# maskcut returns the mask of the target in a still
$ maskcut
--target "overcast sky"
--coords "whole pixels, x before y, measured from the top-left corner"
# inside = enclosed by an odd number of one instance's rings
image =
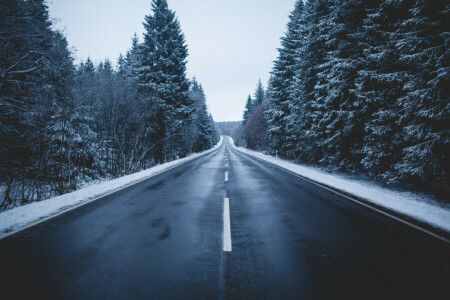
[[[189,50],[187,70],[189,77],[196,76],[203,86],[206,93],[208,108],[216,121],[229,121],[241,119],[246,100],[249,93],[253,94],[258,78],[266,85],[273,62],[277,56],[277,49],[280,45],[280,38],[285,32],[289,13],[294,7],[295,0],[168,0],[169,7],[175,11],[185,35]],[[57,28],[64,28],[70,45],[76,49],[76,59],[86,59],[89,55],[95,63],[107,58],[115,63],[120,53],[125,53],[131,44],[131,38],[135,31],[142,40],[144,15],[151,13],[151,0],[48,0],[51,17],[57,20]]]

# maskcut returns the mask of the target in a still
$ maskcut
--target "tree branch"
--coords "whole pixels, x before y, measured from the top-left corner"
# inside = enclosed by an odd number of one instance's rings
[[[3,77],[7,77],[6,76],[9,72],[10,71],[20,64],[20,63],[31,55],[33,51],[29,51],[28,53],[23,56],[15,63],[4,71],[4,74],[2,74]]]
[[[10,74],[23,74],[31,72],[39,68],[39,66],[35,66],[35,67],[25,70],[21,70],[15,71],[10,72]]]

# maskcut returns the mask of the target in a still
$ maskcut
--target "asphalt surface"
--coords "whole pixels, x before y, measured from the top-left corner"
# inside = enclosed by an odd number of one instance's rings
[[[259,161],[233,149],[227,139],[219,150],[14,235],[0,241],[0,299],[277,299],[450,299],[450,249],[449,244],[292,175],[278,168]],[[229,209],[232,251],[224,251],[224,198],[229,198]],[[228,181],[224,180],[228,170]]]

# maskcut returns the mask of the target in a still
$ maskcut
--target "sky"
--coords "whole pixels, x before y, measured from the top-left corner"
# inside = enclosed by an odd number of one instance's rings
[[[168,0],[169,8],[174,11],[180,22],[189,50],[187,73],[191,79],[194,75],[205,90],[208,108],[216,121],[232,121],[241,120],[246,100],[249,94],[253,95],[258,79],[266,86],[274,61],[278,54],[277,49],[280,45],[280,39],[284,34],[290,11],[294,8],[294,0]],[[131,38],[135,32],[142,38],[144,16],[151,13],[151,0],[48,0],[49,11],[56,28],[64,30],[70,46],[74,49],[77,61],[89,57],[96,63],[107,58],[114,63],[117,59],[120,53],[125,53],[131,45]]]

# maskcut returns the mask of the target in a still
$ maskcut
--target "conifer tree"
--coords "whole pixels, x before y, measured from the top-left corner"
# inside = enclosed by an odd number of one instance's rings
[[[423,181],[428,181],[430,186],[448,195],[450,191],[447,183],[449,179],[447,158],[450,146],[450,126],[448,121],[450,97],[448,87],[450,83],[448,70],[449,66],[448,35],[448,15],[450,11],[450,4],[443,1],[431,0],[433,1],[415,1],[410,5],[404,5],[406,11],[405,16],[398,24],[395,31],[390,34],[390,38],[395,41],[395,46],[399,51],[399,60],[406,74],[403,86],[405,93],[399,99],[399,106],[401,115],[397,122],[402,129],[401,136],[402,154],[395,166],[395,172],[400,181],[407,177],[416,184],[423,185]]]
[[[286,134],[287,120],[291,113],[292,103],[289,97],[290,93],[289,88],[293,81],[296,62],[297,52],[302,42],[306,41],[301,30],[304,25],[304,1],[299,0],[295,3],[295,7],[290,15],[285,36],[281,38],[281,46],[278,50],[279,54],[272,70],[267,93],[269,94],[270,100],[265,115],[268,121],[268,140],[272,149],[280,150],[286,146],[287,132]]]
[[[245,110],[243,116],[243,124],[245,125],[247,121],[253,112],[254,110],[255,104],[254,106],[254,101],[250,95],[249,95],[247,99],[246,105],[245,106]]]
[[[304,18],[301,19],[301,25],[298,29],[299,36],[299,40],[303,41],[296,50],[295,55],[294,77],[288,89],[292,107],[292,111],[287,120],[286,126],[287,130],[286,134],[288,138],[283,152],[290,158],[295,158],[302,161],[317,163],[322,157],[322,152],[317,142],[323,139],[323,132],[319,128],[319,123],[321,119],[320,104],[316,98],[316,93],[315,88],[318,81],[319,66],[323,63],[326,55],[326,47],[327,35],[330,28],[328,20],[330,12],[330,0],[317,0],[307,2],[304,8]]]
[[[259,79],[257,85],[254,95],[254,108],[255,108],[263,102],[265,98],[265,92],[262,84],[261,79]]]
[[[142,44],[134,34],[131,48],[126,55],[119,57],[116,71],[107,59],[95,65],[89,57],[75,68],[70,50],[63,34],[52,29],[45,0],[0,1],[0,210],[68,192],[76,188],[80,183],[106,176],[118,176],[142,170],[168,159],[184,156],[192,151],[208,149],[216,143],[218,138],[213,119],[207,112],[203,88],[198,84],[199,104],[197,110],[188,92],[189,83],[185,75],[187,49],[177,20],[165,1],[153,1],[153,14],[146,19],[146,38]],[[193,138],[191,125],[194,114],[198,120],[199,138]]]
[[[448,16],[450,5],[444,1],[433,0],[429,1],[391,0],[374,1],[362,0],[315,0],[311,1],[298,1],[290,18],[286,35],[283,39],[278,58],[275,62],[268,86],[269,104],[265,115],[268,123],[267,136],[270,147],[286,157],[335,169],[363,172],[385,183],[403,182],[426,188],[442,195],[448,195],[448,174],[449,130],[448,114],[449,110],[448,41]],[[248,101],[244,114],[243,137],[241,142],[244,146],[256,148],[255,143],[260,137],[258,128],[252,103]]]
[[[44,173],[47,178],[45,178],[48,183],[53,183],[57,193],[62,194],[72,189],[71,183],[74,175],[73,171],[74,167],[73,160],[81,144],[76,141],[80,141],[79,134],[76,130],[76,117],[75,104],[73,101],[71,93],[73,84],[74,72],[73,60],[69,51],[67,42],[64,36],[60,32],[55,32],[53,36],[52,46],[49,51],[50,63],[42,71],[43,78],[47,83],[46,88],[42,90],[38,97],[40,109],[40,113],[34,116],[37,117],[36,123],[44,122],[38,127],[43,130],[42,134],[46,150],[45,155],[46,160]],[[42,153],[37,154],[42,157]]]
[[[206,99],[204,91],[202,87],[194,77],[191,84],[191,98],[193,99],[196,108],[194,118],[194,129],[195,133],[193,137],[194,141],[194,151],[199,152],[210,148],[215,145],[216,139],[216,134],[214,124],[211,124],[210,116],[208,114],[206,104]]]
[[[11,204],[18,198],[24,203],[30,201],[31,195],[27,188],[29,182],[33,181],[37,184],[43,180],[39,168],[40,166],[42,135],[38,134],[42,127],[37,127],[35,113],[43,108],[39,101],[42,95],[47,92],[51,93],[64,90],[65,88],[51,81],[53,68],[59,68],[53,62],[50,54],[54,54],[53,42],[55,42],[55,34],[51,29],[47,6],[43,0],[34,1],[2,1],[0,11],[0,157],[0,183],[6,186],[6,191],[0,206]],[[16,198],[11,194],[16,193]]]
[[[363,35],[363,22],[367,5],[366,0],[344,0],[339,2],[335,2],[331,8],[327,26],[328,34],[326,44],[326,54],[323,63],[317,67],[318,71],[318,81],[315,88],[315,109],[320,118],[317,122],[317,131],[323,132],[321,139],[316,141],[317,145],[322,150],[322,164],[331,164],[346,170],[353,169],[359,162],[361,158],[359,154],[363,136],[363,121],[360,111],[361,107],[357,107],[356,98],[354,92],[357,73],[362,67],[363,54],[360,40]]]
[[[168,158],[184,154],[184,148],[183,129],[189,121],[194,110],[193,104],[189,96],[189,83],[186,77],[186,60],[188,53],[180,26],[174,12],[169,9],[166,0],[153,0],[152,5],[153,14],[145,17],[144,26],[145,30],[142,51],[142,65],[139,78],[141,87],[149,93],[155,103],[156,115],[155,125],[157,149],[155,160],[161,163]]]
[[[136,33],[135,33],[132,39],[132,43],[131,48],[127,51],[126,56],[126,76],[132,80],[139,83],[139,79],[141,64],[143,52],[143,45],[139,43],[139,40]]]
[[[398,180],[393,168],[401,154],[402,143],[401,130],[398,122],[401,113],[400,100],[404,95],[404,86],[407,75],[404,71],[404,66],[400,60],[400,49],[396,47],[395,34],[401,24],[407,17],[411,1],[400,1],[395,3],[390,1],[382,1],[380,5],[370,9],[364,25],[366,29],[364,49],[364,69],[358,72],[356,95],[364,113],[364,140],[361,148],[362,154],[361,167],[375,177],[388,182],[394,182]]]

